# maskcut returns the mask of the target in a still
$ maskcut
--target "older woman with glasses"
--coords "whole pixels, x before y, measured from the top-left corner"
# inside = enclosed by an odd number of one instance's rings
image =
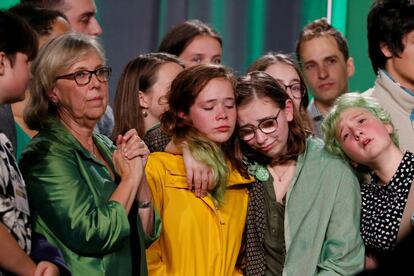
[[[143,171],[149,151],[134,130],[130,130],[116,138],[116,148],[107,137],[93,133],[94,127],[105,111],[108,101],[108,86],[111,70],[105,63],[104,53],[96,39],[79,34],[72,33],[63,35],[45,45],[32,65],[33,77],[31,89],[32,96],[26,112],[25,121],[29,127],[40,132],[34,137],[23,152],[20,164],[26,183],[34,219],[34,231],[43,234],[52,243],[61,249],[73,275],[146,275],[145,242],[150,242],[159,232],[159,218],[155,217],[151,202],[151,194]]]
[[[312,132],[312,125],[308,115],[307,108],[309,101],[307,89],[299,67],[295,62],[293,58],[286,54],[270,52],[262,56],[252,63],[247,72],[258,71],[264,71],[274,78],[286,91],[291,98],[295,106],[299,112],[298,114],[307,132]]]

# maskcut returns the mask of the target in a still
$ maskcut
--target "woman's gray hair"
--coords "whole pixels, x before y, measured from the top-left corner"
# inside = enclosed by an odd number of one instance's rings
[[[96,38],[82,34],[76,33],[66,33],[50,41],[42,47],[37,57],[33,62],[31,67],[33,78],[29,86],[31,97],[28,105],[25,110],[24,119],[29,128],[35,130],[39,130],[47,121],[50,116],[55,117],[57,112],[56,108],[56,104],[50,101],[48,94],[54,87],[58,76],[68,73],[69,68],[83,59],[90,53],[96,53],[102,60],[105,64],[105,55],[102,47],[100,43]]]

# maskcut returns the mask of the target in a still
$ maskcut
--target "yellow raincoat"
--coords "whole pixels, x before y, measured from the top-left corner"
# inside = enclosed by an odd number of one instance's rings
[[[178,275],[182,276],[195,275],[199,276],[208,275],[220,276],[241,275],[240,271],[236,268],[236,263],[240,250],[247,212],[248,196],[247,185],[254,179],[246,179],[234,170],[230,175],[224,201],[220,208],[216,209],[210,197],[198,198],[187,187],[185,169],[182,156],[161,152],[150,154],[146,167],[146,175],[153,194],[154,203],[161,216],[163,227],[159,240],[153,243],[147,251],[148,275]]]

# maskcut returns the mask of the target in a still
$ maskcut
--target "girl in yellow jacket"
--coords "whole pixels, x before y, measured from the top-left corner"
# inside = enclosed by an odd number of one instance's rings
[[[188,189],[187,179],[182,155],[160,152],[150,154],[146,167],[146,174],[153,195],[155,207],[159,210],[163,223],[163,229],[159,240],[147,250],[147,256],[149,275],[207,275],[224,276],[241,274],[236,264],[241,248],[242,236],[246,218],[248,198],[247,186],[254,181],[236,160],[232,137],[236,122],[235,92],[234,94],[235,78],[224,66],[200,65],[181,72],[172,83],[169,98],[169,110],[161,116],[161,123],[166,132],[172,136],[175,144],[185,143],[195,158],[213,167],[211,177],[215,186],[207,196],[197,197],[193,191]]]

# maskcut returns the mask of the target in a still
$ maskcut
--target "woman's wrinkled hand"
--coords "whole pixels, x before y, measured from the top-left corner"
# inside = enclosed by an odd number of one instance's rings
[[[127,139],[125,136],[119,135],[116,140],[117,150],[114,151],[113,156],[113,162],[116,170],[122,179],[130,178],[135,179],[140,181],[142,177],[145,165],[149,152],[145,144],[143,144],[138,136],[132,132],[133,134],[129,133]],[[125,153],[131,153],[129,155]]]
[[[149,152],[148,148],[144,142],[138,135],[136,129],[130,129],[129,131],[125,133],[126,134],[122,136],[122,143],[124,144],[123,153],[125,157],[129,160],[133,159],[134,158],[139,157],[143,158],[144,164],[145,165],[147,159],[150,152]]]

